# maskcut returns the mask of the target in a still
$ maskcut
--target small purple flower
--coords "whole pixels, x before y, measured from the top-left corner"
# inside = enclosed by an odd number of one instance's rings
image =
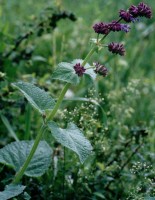
[[[112,42],[112,44],[111,42],[108,46],[109,51],[115,54],[120,54],[118,55],[124,56],[125,54],[125,50],[123,44],[117,43]]]
[[[135,18],[139,16],[139,12],[137,7],[135,5],[131,5],[129,9],[129,13]]]
[[[128,31],[129,33],[130,27],[130,26],[126,24],[121,24],[121,30],[127,33]]]
[[[126,22],[131,22],[133,17],[132,16],[129,12],[121,9],[119,12],[119,14],[120,18],[121,18]]]
[[[105,34],[105,35],[109,33],[109,27],[107,23],[102,22],[94,24],[93,28],[96,33],[101,34]]]
[[[82,64],[78,63],[73,66],[75,71],[78,76],[82,76],[86,70],[83,66],[80,65]]]
[[[133,23],[141,21],[140,20],[140,19],[136,17],[137,18],[132,17],[131,19]]]
[[[122,24],[117,22],[118,21],[111,21],[113,22],[109,23],[109,28],[110,30],[115,32],[116,30],[117,32],[120,31],[129,32],[130,28],[130,26],[126,24]]]
[[[108,74],[108,69],[103,65],[102,65],[98,62],[94,63],[93,63],[95,67],[95,70],[94,70],[96,74],[103,75],[101,76],[106,77]]]
[[[138,9],[138,15],[141,17],[151,18],[152,16],[152,12],[150,7],[142,2],[140,3],[139,3],[137,7]]]

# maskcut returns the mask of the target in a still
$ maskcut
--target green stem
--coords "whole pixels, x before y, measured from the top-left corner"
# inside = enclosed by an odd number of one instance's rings
[[[82,66],[85,66],[87,62],[95,51],[96,50],[96,46],[94,46],[87,55],[82,64]]]
[[[72,83],[67,83],[64,87],[60,94],[59,99],[58,97],[57,103],[56,103],[54,108],[50,114],[47,118],[47,121],[52,120],[60,106],[66,93],[69,88],[71,84]]]
[[[20,171],[16,174],[14,179],[13,182],[15,184],[17,184],[19,182],[28,166],[36,150],[41,139],[42,135],[45,131],[46,130],[44,126],[43,125],[39,132],[36,138],[30,153],[27,158],[25,162]]]
[[[26,128],[25,126],[26,132],[25,130],[25,135],[24,139],[27,140],[29,139],[30,135],[31,121],[31,106],[28,102],[27,108],[26,115],[25,119],[26,117],[26,123],[25,121],[26,124]]]
[[[93,69],[94,67],[95,66],[91,66],[91,67],[85,69],[89,70],[87,69]]]

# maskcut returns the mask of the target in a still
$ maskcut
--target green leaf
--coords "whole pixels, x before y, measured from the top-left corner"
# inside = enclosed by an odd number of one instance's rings
[[[101,199],[105,199],[105,197],[102,193],[98,192],[94,192],[93,194],[99,198]]]
[[[19,141],[18,137],[17,137],[15,132],[14,132],[13,128],[8,120],[4,115],[0,114],[1,119],[4,124],[5,125],[7,129],[10,134],[11,137],[13,138],[17,141]]]
[[[80,80],[78,76],[75,72],[74,68],[73,67],[74,65],[70,63],[65,62],[61,62],[60,64],[59,62],[57,69],[53,72],[52,77],[52,79],[56,79],[69,83],[76,85],[78,84]]]
[[[76,85],[80,82],[80,80],[79,76],[75,73],[74,66],[74,65],[78,63],[82,64],[83,62],[84,61],[80,59],[76,59],[71,62],[72,63],[63,62],[59,64],[58,63],[58,68],[53,72],[52,79],[56,79]],[[89,69],[85,71],[85,75],[87,75],[93,80],[97,79],[96,78],[96,75],[93,69]],[[86,69],[91,67],[87,62],[85,66]]]
[[[80,159],[81,163],[85,163],[84,162],[87,158],[91,152],[92,151],[92,147],[90,143],[84,136],[82,133],[75,124],[71,123],[69,123],[67,128],[65,129],[63,129],[57,126],[58,125],[54,122],[50,122],[49,121],[48,126],[52,134],[56,140],[66,147],[77,153]]]
[[[54,105],[55,105],[55,101],[53,99],[48,93],[41,89],[30,83],[23,82],[19,82],[17,83],[13,83],[12,85],[18,89],[26,98],[29,102],[39,113],[44,114],[45,110],[49,110],[53,109]]]
[[[19,170],[23,165],[32,148],[34,141],[21,141],[19,142],[12,142],[12,143],[5,146],[4,148],[0,149],[0,163],[2,163],[6,165],[8,165],[14,168],[17,173]],[[45,172],[48,168],[51,162],[51,158],[52,150],[48,144],[44,141],[41,141],[39,144],[37,149],[26,171],[25,170],[25,175],[33,177],[37,177],[40,176],[45,173]]]
[[[3,200],[7,200],[16,196],[17,196],[23,192],[25,188],[25,186],[20,185],[16,185],[10,184],[12,185],[8,185],[6,186],[4,191],[2,192],[0,192],[0,199]]]

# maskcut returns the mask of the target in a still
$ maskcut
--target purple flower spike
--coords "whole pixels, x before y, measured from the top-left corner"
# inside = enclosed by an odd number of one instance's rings
[[[137,7],[135,5],[131,5],[129,9],[129,12],[134,18],[139,16],[139,12]]]
[[[138,12],[139,16],[149,18],[153,17],[152,16],[152,12],[150,7],[142,2],[138,4],[137,9],[138,7]]]
[[[96,74],[103,75],[101,76],[106,77],[108,74],[108,69],[103,65],[102,65],[98,62],[96,63],[94,63],[95,69],[96,70],[94,70]]]
[[[115,54],[120,54],[118,55],[124,56],[125,54],[125,50],[123,44],[117,43],[112,42],[112,44],[111,42],[108,46],[109,51]]]
[[[119,12],[119,16],[126,22],[131,22],[133,17],[132,16],[129,12],[124,10],[120,10]]]
[[[74,66],[73,66],[75,71],[78,76],[82,76],[86,70],[83,66],[82,67],[80,63],[78,63]]]
[[[99,22],[101,23],[96,23],[93,27],[94,31],[99,34],[105,34],[105,35],[109,33],[109,27],[107,23]]]

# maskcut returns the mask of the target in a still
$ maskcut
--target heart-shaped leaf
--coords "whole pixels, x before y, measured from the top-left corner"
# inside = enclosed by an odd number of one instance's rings
[[[18,89],[26,98],[33,107],[42,114],[46,111],[44,110],[49,110],[53,109],[54,105],[55,105],[55,101],[53,99],[48,93],[41,89],[30,83],[23,82],[19,82],[17,83],[13,83],[12,85]]]
[[[48,126],[52,134],[56,140],[66,147],[72,150],[77,153],[80,159],[81,163],[85,163],[84,162],[90,154],[92,150],[92,147],[90,143],[84,136],[82,133],[75,124],[71,123],[67,125],[69,126],[65,129],[63,129],[57,126],[58,125],[54,122],[50,122],[49,121]]]
[[[25,188],[25,186],[20,185],[16,185],[10,184],[12,185],[8,185],[6,186],[4,191],[2,192],[0,192],[0,199],[3,200],[7,200],[16,196],[17,196],[23,192]]]
[[[34,141],[20,141],[18,142],[12,142],[12,143],[5,146],[4,148],[0,149],[0,163],[2,163],[6,165],[8,165],[14,168],[17,173],[21,167],[22,167],[32,148]],[[51,158],[52,150],[50,146],[45,141],[41,141],[38,146],[36,151],[29,165],[24,174],[28,176],[35,177],[41,176],[41,175],[45,173],[45,172],[48,168],[51,162]]]

